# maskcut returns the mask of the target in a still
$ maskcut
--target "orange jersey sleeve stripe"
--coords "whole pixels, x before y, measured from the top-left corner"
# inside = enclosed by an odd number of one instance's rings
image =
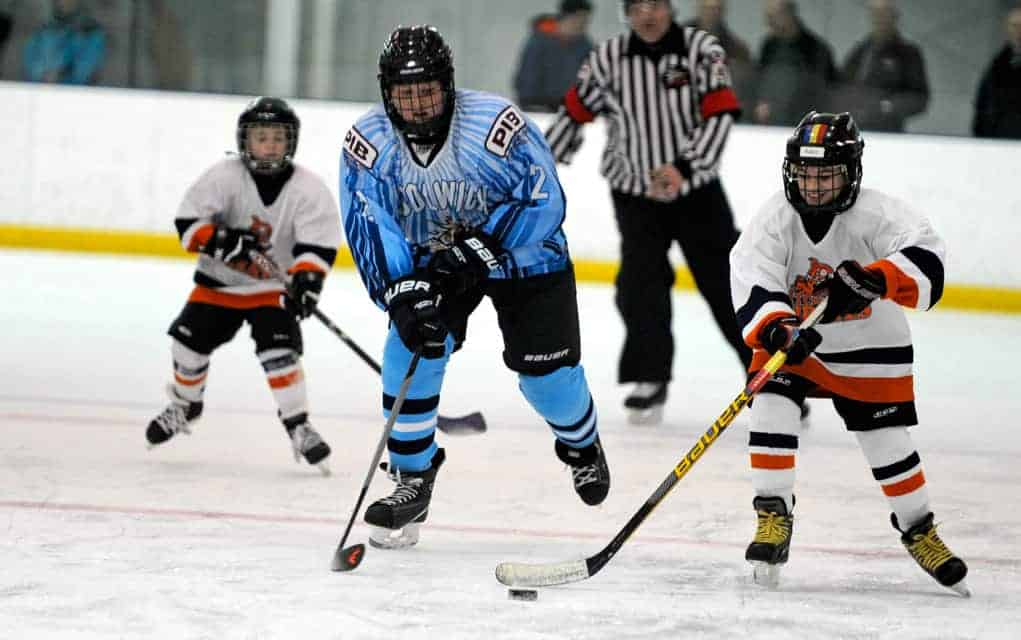
[[[175,372],[174,376],[176,382],[182,385],[187,386],[194,386],[199,384],[204,381],[206,377],[205,373],[196,378],[186,378]]]
[[[878,270],[883,274],[886,286],[886,293],[883,297],[891,299],[899,304],[912,308],[917,308],[919,293],[917,282],[888,260],[883,259],[871,264],[866,268]]]
[[[269,377],[268,380],[269,384],[272,389],[277,389],[289,386],[301,379],[301,370],[299,369],[286,374],[274,377]]]
[[[763,347],[759,337],[765,326],[777,319],[790,318],[793,320],[797,320],[796,316],[784,311],[778,311],[766,315],[754,328],[752,332],[748,334],[748,338],[745,341],[750,348],[757,349],[762,349]]]
[[[775,470],[792,469],[795,467],[795,455],[782,455],[762,454],[750,453],[751,463],[751,467],[755,469],[771,469]]]
[[[706,94],[701,101],[701,113],[703,120],[708,119],[721,113],[735,111],[740,109],[738,98],[731,88],[727,87]]]
[[[281,307],[281,292],[273,291],[247,295],[226,293],[202,286],[196,286],[188,298],[188,302],[202,303],[234,309],[251,309],[259,307]]]
[[[913,379],[911,375],[893,378],[871,377],[856,377],[838,376],[826,369],[818,359],[813,357],[798,365],[785,365],[779,370],[794,374],[810,380],[824,390],[837,395],[859,401],[881,403],[900,403],[914,400]],[[771,356],[764,350],[755,350],[749,373],[760,371]]]
[[[198,252],[200,248],[208,244],[215,230],[215,225],[207,223],[197,229],[192,236],[186,251],[193,252]]]
[[[895,497],[904,495],[913,492],[925,484],[924,473],[920,470],[915,474],[899,482],[887,485],[882,485],[882,489],[885,495],[889,497]]]
[[[305,261],[300,262],[296,263],[289,268],[287,272],[289,274],[293,274],[300,271],[310,271],[322,273],[326,271],[319,265]]]

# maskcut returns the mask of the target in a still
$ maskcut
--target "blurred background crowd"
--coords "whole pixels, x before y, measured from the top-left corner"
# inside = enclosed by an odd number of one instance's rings
[[[512,97],[533,111],[553,110],[572,81],[578,65],[593,44],[627,29],[617,0],[216,0],[0,0],[0,80],[84,84],[112,87],[332,99],[363,102],[377,101],[376,60],[382,41],[396,24],[435,24],[453,46],[458,86],[494,91]],[[791,127],[808,108],[851,110],[865,130],[1021,139],[1021,3],[1009,0],[673,0],[677,21],[706,29],[721,38],[744,112],[742,122]]]

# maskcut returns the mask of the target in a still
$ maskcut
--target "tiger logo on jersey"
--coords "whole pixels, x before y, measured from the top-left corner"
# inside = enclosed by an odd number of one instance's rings
[[[806,274],[796,276],[788,292],[794,310],[797,316],[802,319],[807,318],[823,299],[823,295],[816,291],[817,286],[834,274],[834,268],[816,258],[810,257],[808,270]],[[846,314],[837,318],[836,322],[852,320],[866,319],[871,316],[871,305],[859,314]]]

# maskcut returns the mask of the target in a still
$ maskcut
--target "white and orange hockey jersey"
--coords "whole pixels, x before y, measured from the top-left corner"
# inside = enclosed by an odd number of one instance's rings
[[[295,163],[293,172],[270,207],[263,203],[254,179],[238,156],[230,156],[213,165],[188,189],[175,218],[175,224],[183,246],[187,251],[195,253],[210,239],[216,225],[252,230],[268,240],[271,247],[268,254],[282,273],[294,273],[301,270],[312,270],[327,273],[333,265],[341,238],[339,209],[325,182],[316,174]],[[189,298],[189,302],[201,302],[236,308],[278,305],[283,286],[280,282],[255,278],[205,254],[199,254],[195,277],[196,287]]]
[[[904,202],[874,190],[863,189],[854,206],[835,217],[827,234],[817,245],[808,237],[799,215],[781,192],[769,199],[745,229],[730,255],[732,295],[738,323],[747,344],[755,350],[750,371],[760,370],[768,358],[757,336],[765,325],[776,318],[795,315],[804,320],[821,300],[814,288],[844,260],[856,260],[864,266],[882,272],[888,293],[860,314],[838,318],[834,323],[816,326],[823,339],[816,352],[802,364],[781,369],[813,381],[819,387],[817,395],[838,395],[861,401],[892,403],[913,400],[913,350],[910,331],[902,306],[926,311],[938,302],[943,292],[945,245],[927,220],[914,212]]]

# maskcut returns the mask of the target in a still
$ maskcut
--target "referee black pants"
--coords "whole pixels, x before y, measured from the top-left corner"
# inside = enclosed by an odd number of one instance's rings
[[[619,363],[618,376],[619,383],[667,381],[671,379],[674,345],[671,329],[672,316],[671,289],[675,281],[675,273],[667,254],[674,241],[678,242],[697,287],[708,304],[718,327],[747,370],[752,352],[745,344],[737,327],[730,291],[729,253],[739,234],[734,225],[733,216],[721,184],[717,180],[673,202],[665,203],[613,191],[612,195],[621,242],[621,264],[616,280],[616,304],[627,330]]]

